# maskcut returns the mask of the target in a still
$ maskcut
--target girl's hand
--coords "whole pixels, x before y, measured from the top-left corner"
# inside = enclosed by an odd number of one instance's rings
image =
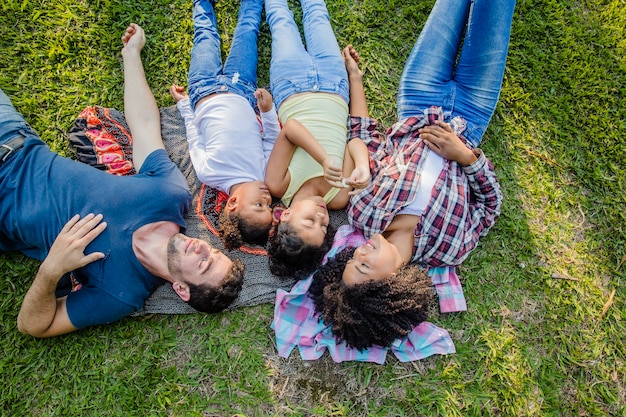
[[[342,167],[336,164],[332,157],[327,156],[323,162],[324,173],[324,177],[327,182],[334,187],[345,188],[342,182]]]
[[[371,176],[370,172],[369,167],[365,165],[361,165],[356,167],[351,174],[345,181],[346,185],[355,189],[348,194],[353,195],[358,193],[362,189],[368,186],[370,182]]]

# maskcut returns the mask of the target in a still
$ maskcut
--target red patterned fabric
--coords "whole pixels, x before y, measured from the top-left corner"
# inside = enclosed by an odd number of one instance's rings
[[[116,110],[99,106],[89,106],[82,111],[68,132],[68,136],[71,148],[74,152],[77,160],[115,175],[132,175],[136,173],[132,160],[132,139],[123,114]]]

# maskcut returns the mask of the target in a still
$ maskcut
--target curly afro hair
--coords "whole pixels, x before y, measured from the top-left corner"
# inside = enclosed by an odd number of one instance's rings
[[[225,247],[229,251],[240,247],[245,243],[264,246],[267,242],[272,223],[265,225],[253,224],[235,213],[227,213],[225,206],[226,202],[224,202],[219,216],[218,227],[220,237]]]
[[[217,313],[227,308],[237,297],[241,291],[244,277],[245,267],[243,263],[239,260],[233,260],[233,263],[224,279],[219,287],[213,287],[207,284],[197,285],[187,282],[190,292],[190,297],[188,304],[193,308],[201,312],[210,313]]]
[[[361,351],[373,345],[388,347],[396,339],[406,336],[413,328],[428,318],[428,311],[432,296],[430,289],[432,283],[426,272],[415,265],[409,264],[398,269],[394,275],[384,279],[351,286],[345,285],[341,279],[347,262],[352,258],[355,248],[346,248],[315,271],[309,293],[319,317],[327,324],[331,326],[333,335],[340,341],[345,341],[347,345]]]
[[[285,222],[280,222],[277,227],[274,235],[269,239],[268,258],[270,271],[275,275],[279,277],[300,279],[305,277],[315,270],[320,263],[326,253],[331,247],[336,230],[330,225],[328,226],[327,233],[321,246],[315,246],[307,244],[300,238],[296,230],[292,226]]]

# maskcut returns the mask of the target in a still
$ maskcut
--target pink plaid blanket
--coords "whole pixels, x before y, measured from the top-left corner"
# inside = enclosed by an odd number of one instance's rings
[[[316,360],[327,350],[335,362],[350,361],[366,361],[381,364],[385,362],[387,351],[391,350],[396,357],[402,362],[417,360],[436,354],[446,354],[455,353],[454,344],[448,332],[429,322],[423,322],[417,326],[405,337],[397,340],[388,348],[374,346],[361,352],[336,341],[329,326],[319,319],[315,312],[313,303],[307,294],[313,276],[309,277],[296,283],[290,291],[277,290],[272,327],[275,333],[278,352],[281,357],[288,357],[294,348],[297,347],[303,360]],[[432,268],[428,272],[439,295],[440,309],[443,312],[466,311],[466,305],[460,281],[453,267]],[[347,224],[338,229],[333,246],[325,258],[332,257],[344,248],[358,246],[366,241],[364,237]]]

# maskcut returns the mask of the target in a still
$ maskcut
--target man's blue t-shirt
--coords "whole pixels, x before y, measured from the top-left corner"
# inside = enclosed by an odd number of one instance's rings
[[[0,170],[0,251],[18,250],[31,257],[43,260],[63,226],[75,215],[101,214],[108,227],[86,248],[85,253],[103,252],[106,257],[74,272],[75,277],[83,284],[81,289],[68,295],[67,310],[72,324],[77,328],[113,322],[141,308],[145,300],[162,280],[153,276],[140,263],[132,250],[132,233],[146,224],[163,221],[173,222],[184,228],[184,215],[190,206],[191,198],[185,178],[163,150],[154,151],[148,156],[137,175],[121,177],[112,175],[76,161],[62,157],[50,151],[47,145],[36,138],[28,138],[23,149],[12,157]]]

